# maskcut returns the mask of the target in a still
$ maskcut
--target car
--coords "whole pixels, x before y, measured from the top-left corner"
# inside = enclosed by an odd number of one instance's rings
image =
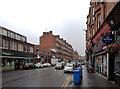
[[[31,62],[25,62],[23,65],[23,69],[31,69],[35,68],[35,65]]]
[[[62,63],[58,63],[55,65],[55,69],[63,69],[63,67],[64,67]]]
[[[42,67],[40,68],[43,68],[43,64],[39,62],[34,65],[38,68]]]
[[[67,63],[64,69],[64,73],[67,72],[72,72],[73,70],[73,64]]]
[[[50,67],[52,65],[49,63],[45,63],[44,62],[43,67]]]

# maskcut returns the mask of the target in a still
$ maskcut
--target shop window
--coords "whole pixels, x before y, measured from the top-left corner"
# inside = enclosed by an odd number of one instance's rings
[[[3,29],[2,32],[3,35],[6,36],[7,36],[7,30]]]
[[[3,39],[2,42],[2,47],[6,49],[8,49],[8,41]]]

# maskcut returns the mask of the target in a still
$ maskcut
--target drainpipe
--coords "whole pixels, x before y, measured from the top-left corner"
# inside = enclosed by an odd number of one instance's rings
[[[107,53],[107,79],[109,79],[109,53]]]

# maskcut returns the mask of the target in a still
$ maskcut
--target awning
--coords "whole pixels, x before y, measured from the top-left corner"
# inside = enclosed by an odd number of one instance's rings
[[[56,49],[50,49],[51,51],[56,52],[57,52]]]

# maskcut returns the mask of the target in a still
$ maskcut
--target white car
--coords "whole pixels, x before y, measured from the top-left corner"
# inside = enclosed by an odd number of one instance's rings
[[[36,64],[35,65],[37,68],[42,67],[43,67],[43,64],[39,62]]]
[[[49,63],[44,63],[43,66],[46,67],[50,67],[52,65]]]
[[[64,73],[67,72],[72,72],[73,70],[73,64],[71,64],[67,63],[64,69]]]

